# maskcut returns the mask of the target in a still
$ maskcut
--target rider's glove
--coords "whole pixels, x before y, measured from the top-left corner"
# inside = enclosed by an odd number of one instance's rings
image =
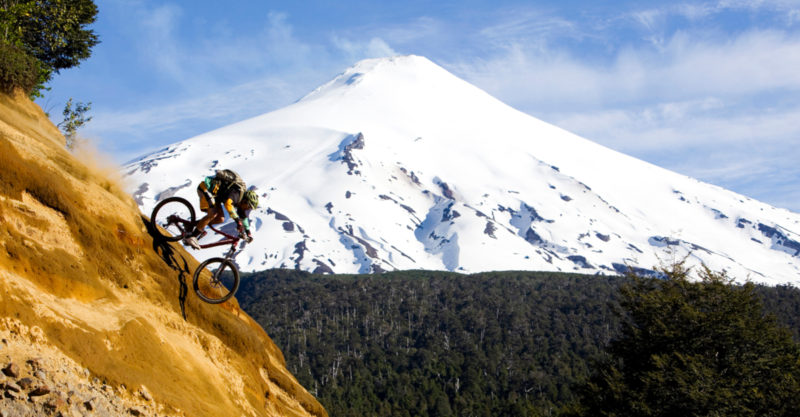
[[[247,243],[251,243],[253,240],[253,238],[251,233],[248,229],[246,232],[246,237],[245,239]]]

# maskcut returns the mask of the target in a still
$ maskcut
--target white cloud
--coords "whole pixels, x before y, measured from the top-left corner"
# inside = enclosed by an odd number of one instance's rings
[[[629,17],[636,22],[646,29],[651,31],[656,29],[660,24],[666,14],[666,12],[662,10],[651,9],[649,10],[645,10],[635,11],[630,13]]]
[[[183,11],[176,5],[163,5],[151,10],[140,10],[141,16],[139,23],[142,29],[140,33],[145,40],[139,43],[139,52],[157,67],[159,71],[166,73],[175,78],[180,78],[181,74],[185,72],[181,63],[180,47],[175,40],[175,32]]]
[[[743,109],[725,105],[716,98],[696,101],[676,103],[662,103],[639,109],[618,109],[589,112],[545,115],[548,121],[586,137],[625,152],[633,153],[652,152],[664,149],[684,149],[702,147],[733,146],[739,144],[781,145],[789,147],[800,137],[800,126],[796,122],[800,117],[800,107],[794,107],[754,113],[752,108]]]
[[[774,31],[751,31],[738,36],[728,41],[720,39],[709,41],[699,40],[687,33],[680,33],[673,38],[659,62],[650,68],[648,73],[652,75],[651,84],[663,83],[674,92],[684,90],[691,94],[711,94],[726,96],[757,93],[774,89],[800,89],[800,73],[796,70],[800,65],[800,36]]]
[[[387,42],[380,38],[375,37],[365,42],[360,40],[356,41],[335,36],[332,39],[333,45],[353,61],[356,61],[368,58],[375,58],[393,56],[398,54]]]
[[[168,78],[163,84],[172,87],[182,87],[184,93],[195,94],[199,91],[213,91],[261,78],[266,74],[300,71],[312,66],[321,57],[325,57],[324,47],[303,42],[294,35],[294,28],[288,21],[288,15],[273,11],[266,14],[261,29],[247,32],[237,29],[234,22],[217,21],[211,29],[207,29],[208,23],[190,20],[185,10],[175,5],[166,5],[148,9],[139,4],[134,13],[139,16],[134,30],[144,37],[143,41],[136,42],[138,52],[144,60],[151,63],[156,69],[150,73],[161,79]]]
[[[720,9],[719,5],[705,4],[701,4],[679,3],[674,6],[675,13],[690,20],[699,20],[715,13],[719,11]]]
[[[379,27],[361,28],[357,32],[367,31],[372,37],[376,36],[387,40],[393,44],[406,45],[422,42],[431,42],[429,41],[445,38],[451,35],[445,23],[438,19],[427,16],[421,16],[410,21],[387,26],[383,25]],[[359,35],[349,30],[349,37],[355,37]]]
[[[500,48],[514,47],[517,43],[525,43],[530,48],[535,46],[542,47],[548,44],[553,38],[582,38],[589,35],[582,30],[573,22],[558,16],[554,16],[537,10],[529,9],[512,9],[502,13],[498,20],[478,31],[478,37],[481,41]]]
[[[504,53],[482,61],[474,60],[459,62],[448,65],[456,73],[516,106],[529,111],[539,111],[547,109],[583,108],[643,102],[668,102],[692,100],[708,97],[731,99],[757,94],[800,90],[800,36],[776,31],[751,31],[729,39],[725,37],[711,39],[685,32],[678,33],[669,40],[662,50],[641,46],[621,49],[611,63],[605,65],[587,61],[578,56],[562,51],[531,49],[519,44]]]
[[[762,12],[790,15],[800,9],[800,1],[794,0],[719,0],[710,2],[686,2],[666,3],[659,7],[634,11],[623,14],[623,18],[631,19],[649,29],[656,29],[662,26],[670,17],[680,17],[692,21],[700,21],[728,12],[744,12],[751,13]]]

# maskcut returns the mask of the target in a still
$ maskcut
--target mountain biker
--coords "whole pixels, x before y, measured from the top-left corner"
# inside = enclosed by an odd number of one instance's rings
[[[240,238],[245,239],[248,243],[253,241],[247,216],[250,210],[258,207],[258,194],[252,189],[248,190],[245,183],[238,174],[231,170],[217,170],[215,175],[206,177],[200,183],[196,189],[200,200],[200,210],[207,214],[199,220],[195,228],[188,237],[184,239],[184,244],[195,249],[200,249],[198,238],[208,224],[218,224],[224,221],[223,206],[231,219],[236,222]]]

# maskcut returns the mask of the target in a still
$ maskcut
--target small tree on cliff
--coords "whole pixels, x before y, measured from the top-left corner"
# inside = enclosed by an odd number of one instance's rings
[[[87,112],[91,109],[91,103],[77,103],[74,108],[72,106],[73,102],[71,97],[66,104],[63,113],[64,120],[57,125],[64,135],[66,142],[66,147],[71,150],[74,150],[78,142],[78,139],[76,135],[77,129],[81,127],[92,119],[92,116],[87,116]]]
[[[682,263],[665,271],[666,278],[662,280],[633,277],[634,282],[622,289],[621,311],[623,324],[621,337],[611,343],[607,350],[608,357],[596,367],[590,380],[581,389],[579,404],[567,416],[800,416],[800,349],[785,329],[779,328],[774,318],[763,313],[761,302],[755,297],[753,284],[735,285],[724,275],[705,269],[700,273],[701,282],[691,282]]]

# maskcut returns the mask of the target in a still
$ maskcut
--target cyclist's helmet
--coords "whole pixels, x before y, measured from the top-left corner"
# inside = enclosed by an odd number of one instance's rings
[[[252,190],[249,190],[245,192],[244,197],[245,199],[248,203],[251,208],[252,209],[256,209],[258,206],[259,201],[258,196],[256,192]]]

